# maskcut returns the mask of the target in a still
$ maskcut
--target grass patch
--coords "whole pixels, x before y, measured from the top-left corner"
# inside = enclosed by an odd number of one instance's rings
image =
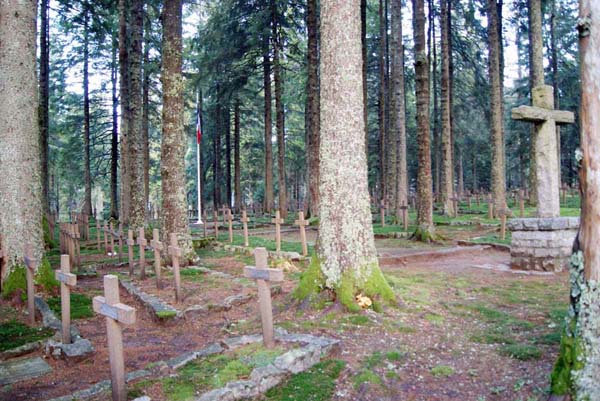
[[[506,334],[504,330],[500,330],[493,328],[495,329],[488,329],[484,331],[478,333],[471,336],[471,341],[478,343],[487,344],[515,344],[516,341],[510,336]]]
[[[300,373],[293,376],[286,382],[267,391],[265,399],[269,401],[326,401],[330,400],[335,389],[335,382],[338,377],[345,366],[345,362],[340,360],[326,360],[317,364],[313,367],[305,372]]]
[[[85,295],[77,293],[70,293],[70,300],[71,306],[70,311],[71,319],[81,319],[90,318],[94,316],[92,305],[92,299]],[[61,316],[61,297],[52,297],[47,299],[47,302],[51,310],[53,310],[60,320]]]
[[[430,370],[430,373],[435,377],[447,377],[455,373],[454,368],[451,367],[446,365],[437,365]]]
[[[441,325],[444,321],[445,320],[444,316],[436,314],[431,313],[427,313],[424,318],[429,322],[436,325]]]
[[[32,328],[15,320],[12,320],[6,323],[0,324],[0,352],[19,347],[25,344],[44,339],[53,335],[53,330],[46,328]]]
[[[536,347],[531,345],[523,344],[508,344],[503,346],[500,350],[500,354],[506,356],[523,361],[531,360],[540,358],[542,354],[540,350]]]
[[[355,389],[359,387],[363,384],[366,383],[376,384],[378,385],[382,384],[382,380],[376,373],[371,370],[367,369],[362,369],[353,379]]]

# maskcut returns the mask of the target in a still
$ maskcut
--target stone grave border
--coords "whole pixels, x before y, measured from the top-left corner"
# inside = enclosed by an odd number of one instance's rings
[[[252,371],[249,380],[232,381],[223,387],[209,391],[193,399],[197,401],[212,401],[225,400],[230,401],[255,397],[278,385],[291,375],[305,371],[321,361],[325,357],[331,354],[340,344],[340,340],[315,335],[288,333],[285,329],[275,328],[275,339],[282,342],[303,344],[300,348],[293,349],[276,358],[274,362],[264,367],[256,368]],[[149,364],[146,368],[131,372],[126,377],[126,382],[149,377],[158,378],[170,376],[172,371],[176,371],[188,363],[200,358],[234,350],[242,346],[262,342],[262,334],[244,335],[225,339],[217,343],[213,343],[201,349],[188,352],[167,360]],[[75,401],[93,397],[101,393],[111,391],[111,380],[105,380],[95,384],[88,389],[80,390],[71,394],[49,400],[47,401]]]

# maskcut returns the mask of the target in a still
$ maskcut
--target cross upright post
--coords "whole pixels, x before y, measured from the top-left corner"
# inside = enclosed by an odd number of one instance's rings
[[[176,300],[178,302],[182,301],[180,271],[179,258],[183,256],[182,253],[182,249],[178,247],[177,236],[174,232],[169,235],[170,239],[170,246],[168,246],[168,253],[171,257],[172,261],[172,265],[175,282]]]
[[[98,220],[96,220],[95,222],[96,232],[97,248],[98,252],[101,248],[100,231],[100,225]]]
[[[77,282],[77,277],[70,272],[69,255],[61,255],[61,266],[60,271],[55,271],[55,278],[60,282],[61,292],[61,309],[62,331],[61,330],[63,344],[71,344],[70,325],[70,287],[74,287]]]
[[[147,245],[147,241],[145,237],[145,232],[144,227],[140,227],[137,242],[139,246],[139,254],[140,276],[140,280],[144,280],[146,275],[145,268],[146,263],[145,260],[145,246]]]
[[[130,277],[133,277],[134,273],[134,249],[135,243],[132,229],[128,229],[128,237],[127,241],[128,249],[128,257],[129,267]]]
[[[34,299],[35,295],[34,290],[34,274],[39,264],[39,261],[35,260],[32,255],[31,245],[28,243],[25,247],[24,258],[24,262],[26,269],[27,302],[28,306],[29,322],[32,327],[35,323],[35,314]]]
[[[115,235],[114,224],[111,220],[110,225],[110,252],[113,257],[114,257],[115,253],[115,243],[114,239]]]
[[[229,238],[229,242],[232,243],[233,243],[233,217],[231,209],[227,209],[227,218],[228,224]]]
[[[298,214],[298,218],[299,219],[294,222],[295,225],[299,226],[302,246],[302,253],[303,257],[308,255],[308,250],[305,227],[309,225],[309,221],[305,220],[303,211],[299,211]]]
[[[280,225],[285,222],[284,221],[280,216],[280,211],[278,210],[277,209],[276,214],[274,219],[272,219],[272,223],[275,224],[276,232],[275,231],[276,246],[276,250],[277,252],[281,251],[281,229]]]
[[[215,235],[215,239],[218,241],[219,234],[218,231],[218,224],[219,226],[217,211],[213,209],[213,219]]]
[[[160,242],[159,231],[158,229],[153,229],[153,238],[151,242],[151,246],[154,252],[154,260],[156,279],[156,285],[159,290],[161,286],[161,252],[163,249],[163,244]],[[203,223],[206,224],[206,218]]]
[[[119,222],[118,241],[119,250],[118,253],[118,259],[120,263],[122,261],[123,249],[123,224]]]
[[[248,224],[249,220],[245,208],[242,212],[242,216],[241,221],[243,225],[244,245],[245,247],[249,247],[248,228]]]

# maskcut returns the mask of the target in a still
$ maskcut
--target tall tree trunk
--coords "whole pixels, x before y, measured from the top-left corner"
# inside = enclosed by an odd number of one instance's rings
[[[49,18],[48,14],[49,10],[49,0],[41,0],[40,9],[40,71],[39,82],[40,88],[40,104],[39,113],[40,127],[41,167],[42,195],[43,209],[46,213],[50,211],[49,180],[48,142],[49,136]]]
[[[428,4],[429,8],[428,51],[428,62],[431,62],[431,55],[433,55],[433,62],[430,66],[433,95],[433,120],[432,124],[433,130],[433,165],[435,166],[434,175],[434,188],[437,199],[440,196],[442,175],[442,155],[441,136],[439,120],[439,108],[438,85],[438,61],[436,39],[434,4],[433,0],[429,0]]]
[[[386,180],[387,196],[386,201],[388,206],[392,211],[395,206],[397,191],[397,137],[391,134],[391,124],[390,120],[391,112],[391,97],[390,90],[391,86],[390,71],[390,41],[388,37],[389,25],[389,0],[384,0],[384,27],[385,51],[384,56],[385,64],[384,74],[385,80],[384,93],[385,99],[384,122],[386,159]]]
[[[272,31],[273,53],[273,65],[275,92],[276,122],[278,153],[278,194],[279,198],[278,201],[281,217],[285,219],[287,216],[287,190],[285,164],[285,121],[283,99],[282,100],[283,90],[283,86],[281,74],[280,57],[281,44],[279,26],[277,19],[277,9],[275,0],[271,0],[272,8]]]
[[[417,193],[417,228],[415,234],[416,239],[422,241],[430,241],[434,236],[432,183],[429,118],[429,104],[430,100],[429,87],[429,68],[425,42],[425,23],[424,0],[413,0],[413,16],[415,55],[416,106],[418,154]]]
[[[561,340],[560,353],[551,376],[552,380],[551,392],[562,397],[554,397],[553,400],[597,400],[600,393],[600,348],[598,344],[600,340],[600,251],[598,245],[600,241],[600,199],[599,194],[600,172],[600,110],[600,3],[594,0],[580,0],[579,31],[581,83],[581,105],[580,110],[582,155],[580,177],[582,212],[578,239],[575,243],[570,276],[571,280],[569,321],[565,326],[565,332]]]
[[[227,198],[224,204],[229,208],[231,207],[232,197],[232,191],[231,160],[231,116],[229,103],[225,109],[225,129],[226,161],[225,165],[226,193]]]
[[[355,311],[360,310],[354,296],[361,293],[374,299],[377,304],[383,301],[392,301],[394,295],[379,268],[372,229],[364,135],[361,52],[360,37],[360,0],[321,0],[322,30],[321,65],[322,81],[321,104],[321,167],[319,229],[318,262],[311,265],[312,269],[320,270],[304,276],[297,291],[299,297],[304,298],[321,290],[321,285],[336,292],[338,302]],[[347,205],[352,205],[352,211],[348,211]]]
[[[118,148],[119,144],[118,131],[118,103],[117,88],[118,66],[117,60],[118,44],[117,38],[115,38],[113,33],[113,40],[111,64],[111,80],[112,102],[112,124],[111,147],[111,167],[110,190],[110,200],[111,206],[110,213],[110,217],[114,219],[119,219],[118,194]]]
[[[146,207],[145,203],[144,170],[144,160],[142,130],[142,54],[143,28],[143,0],[131,0],[131,45],[129,57],[130,61],[130,99],[131,123],[129,127],[129,163],[131,168],[130,183],[130,202],[129,226],[135,228],[144,227]]]
[[[91,195],[92,190],[90,156],[91,151],[90,140],[90,109],[89,86],[89,13],[87,0],[82,4],[83,10],[83,28],[84,32],[83,55],[83,83],[84,105],[84,183],[85,187],[84,202],[82,212],[88,216],[92,214]]]
[[[529,0],[529,21],[530,27],[529,31],[530,43],[530,79],[531,89],[544,84],[543,50],[542,27],[542,21],[541,0]],[[535,143],[536,145],[537,135],[534,127],[531,127],[530,156],[530,203],[535,206],[538,200],[537,189],[536,164]]]
[[[221,205],[221,176],[220,168],[221,158],[221,132],[223,128],[222,119],[221,94],[220,87],[217,83],[217,101],[215,111],[215,121],[216,125],[215,134],[213,142],[213,208],[218,209]]]
[[[270,212],[274,206],[273,175],[272,135],[272,114],[271,110],[272,106],[271,91],[271,65],[269,52],[268,39],[267,40],[267,44],[264,50],[263,61],[264,95],[264,130],[265,152],[265,186],[264,207],[266,212]]]
[[[391,30],[391,110],[391,126],[390,135],[394,137],[396,150],[396,194],[395,198],[396,202],[395,206],[397,214],[401,205],[408,205],[407,150],[405,96],[404,69],[404,50],[402,28],[402,10],[400,1],[392,1],[391,10],[392,17]]]
[[[385,92],[386,84],[385,80],[386,76],[385,68],[386,64],[385,58],[386,44],[385,18],[384,5],[384,0],[379,0],[379,83],[378,106],[379,143],[380,169],[380,180],[381,202],[386,202],[388,194],[387,181],[388,183],[387,159],[389,154],[386,148],[385,116],[386,114],[386,96]]]
[[[235,202],[234,204],[235,210],[240,211],[242,206],[241,178],[240,150],[240,104],[239,99],[236,99],[234,107],[234,186]]]
[[[488,0],[487,4],[488,22],[489,52],[489,73],[491,90],[490,111],[491,147],[492,145],[492,189],[491,187],[494,203],[496,213],[506,208],[505,191],[505,162],[503,132],[502,99],[502,95],[500,77],[499,41],[498,32],[498,20],[496,0]]]
[[[454,166],[452,155],[452,132],[451,119],[450,96],[450,80],[449,61],[450,57],[448,5],[449,0],[441,0],[441,43],[442,53],[441,82],[441,120],[442,164],[442,183],[440,192],[443,205],[443,214],[451,216],[455,216],[454,203],[452,200],[454,189],[454,178],[453,174]]]
[[[150,162],[149,141],[149,102],[150,80],[150,64],[149,55],[151,31],[151,23],[148,16],[146,16],[144,26],[144,40],[143,63],[143,86],[142,101],[143,105],[142,126],[143,155],[144,161],[144,200],[146,207],[148,207],[149,201]]]
[[[310,215],[315,217],[318,213],[319,207],[319,169],[320,123],[319,86],[319,76],[318,29],[319,25],[317,13],[317,0],[307,0],[307,21],[308,39],[307,62],[307,101],[308,135],[308,164],[309,168],[308,177]]]
[[[129,149],[130,111],[129,84],[130,86],[129,75],[130,70],[129,57],[129,31],[128,27],[129,15],[129,0],[119,0],[118,4],[119,12],[119,81],[120,121],[121,162],[120,165],[121,180],[120,207],[120,220],[125,224],[129,224],[131,190],[130,185],[131,179]]]
[[[554,101],[555,109],[560,109],[559,79],[558,74],[558,52],[556,40],[556,0],[552,0],[551,7],[550,30],[551,65],[552,75],[552,83],[554,95]],[[558,182],[562,183],[561,166],[561,143],[560,126],[556,124],[557,149],[559,165],[558,172],[559,179]]]
[[[162,19],[163,24],[162,65],[161,79],[163,90],[162,136],[161,155],[162,204],[162,231],[166,242],[169,235],[175,233],[187,259],[192,260],[194,255],[188,223],[185,184],[185,155],[187,148],[187,142],[184,130],[184,110],[182,64],[182,0],[170,0],[165,3]]]
[[[42,186],[40,166],[40,142],[38,112],[38,91],[36,71],[36,1],[1,1],[0,6],[0,92],[0,151],[0,230],[3,236],[3,248],[8,251],[9,258],[5,271],[0,272],[1,283],[16,265],[23,265],[24,241],[29,243],[36,258],[41,258],[44,246],[42,228]]]

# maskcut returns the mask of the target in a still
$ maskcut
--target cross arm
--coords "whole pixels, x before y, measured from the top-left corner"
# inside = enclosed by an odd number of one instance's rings
[[[128,325],[134,324],[136,320],[136,309],[122,303],[118,303],[111,305],[108,304],[105,297],[101,296],[97,296],[93,298],[93,308],[95,312],[106,317],[112,318],[120,323]]]
[[[246,266],[244,269],[244,273],[247,278],[254,279],[259,279],[269,281],[278,282],[283,281],[284,278],[283,271],[279,269],[265,268],[258,268],[251,266]]]
[[[75,274],[69,273],[64,273],[60,271],[55,271],[55,278],[59,281],[69,286],[75,286],[77,282],[77,277]]]
[[[569,111],[555,110],[550,110],[538,107],[522,105],[516,108],[513,108],[511,114],[513,119],[534,122],[543,122],[552,119],[558,124],[571,124],[575,122],[574,113]]]

